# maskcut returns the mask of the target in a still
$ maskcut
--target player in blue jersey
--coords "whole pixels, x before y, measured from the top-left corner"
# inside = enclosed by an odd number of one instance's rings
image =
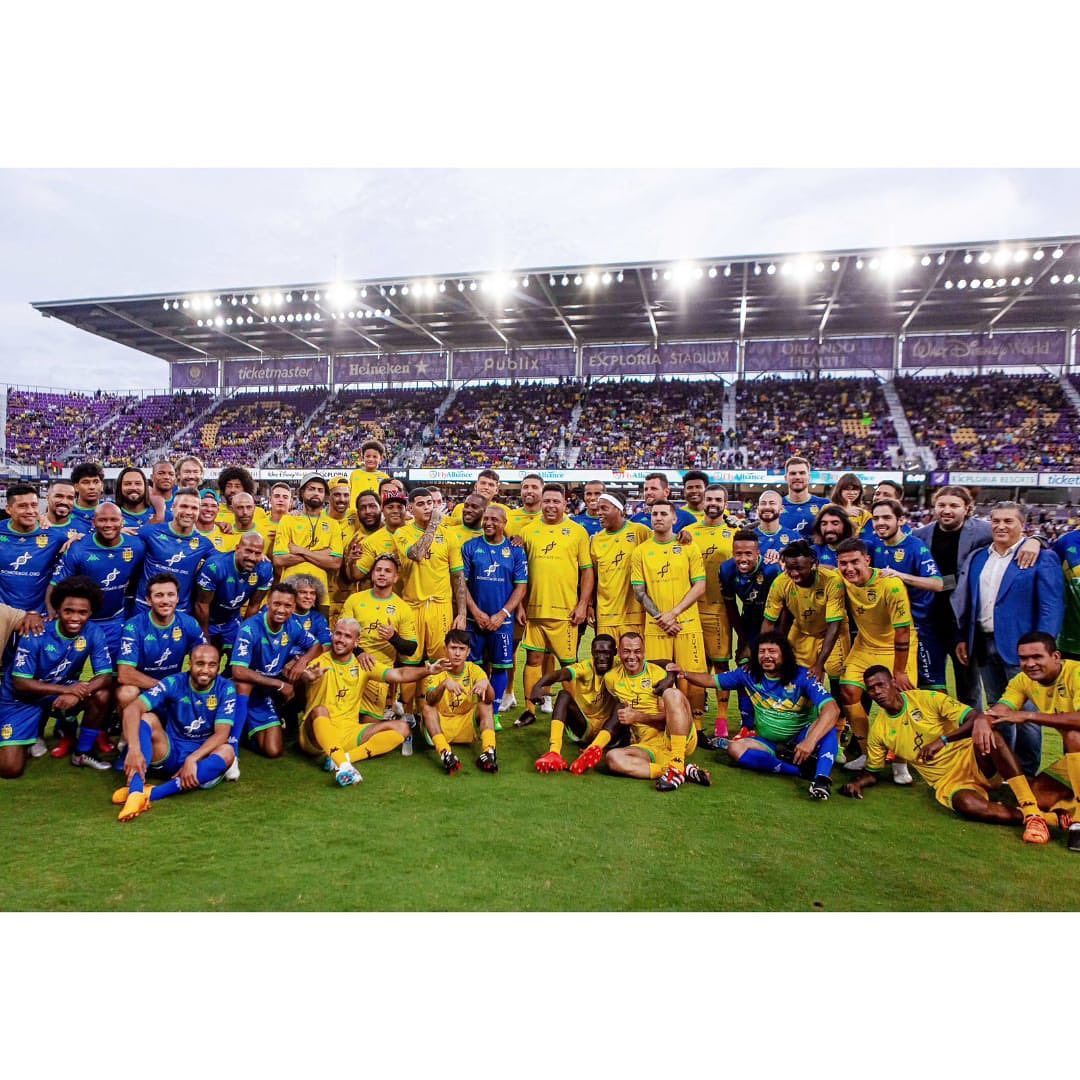
[[[128,783],[113,794],[112,803],[121,806],[119,821],[128,822],[151,808],[154,803],[170,796],[218,785],[236,756],[229,742],[234,724],[236,693],[233,683],[218,674],[220,655],[215,645],[203,644],[192,649],[189,672],[171,675],[140,695],[124,712],[124,732],[129,748],[123,765]],[[169,778],[157,786],[145,784],[148,771],[155,771]]]
[[[44,529],[40,527],[37,489],[30,485],[18,483],[7,487],[8,520],[0,521],[0,602],[21,610],[45,615],[46,609],[46,592],[62,548],[68,541],[66,530],[56,528]]]
[[[798,534],[792,536],[792,540],[808,538],[810,530],[820,509],[829,503],[829,499],[811,494],[809,490],[811,470],[810,462],[805,458],[794,455],[785,462],[785,477],[787,488],[787,494],[782,501],[782,513],[780,517],[780,527],[787,532]]]
[[[462,548],[463,572],[467,588],[466,601],[468,612],[467,629],[470,636],[470,661],[483,666],[487,672],[494,692],[496,730],[499,730],[498,710],[506,692],[514,662],[514,617],[527,592],[528,568],[525,550],[510,543],[506,536],[506,514],[500,505],[492,504],[484,510],[482,518],[483,535],[467,541]]]
[[[171,506],[176,488],[176,471],[171,461],[164,457],[153,464],[150,476],[150,490],[149,495],[151,503],[156,506],[160,499],[163,515],[163,520],[171,520]]]
[[[811,528],[809,538],[820,565],[836,568],[838,564],[837,546],[842,542],[853,537],[855,532],[852,522],[845,511],[838,504],[828,504],[819,511]]]
[[[652,518],[651,507],[655,501],[670,501],[670,486],[666,474],[661,472],[647,474],[643,486],[644,509],[629,520],[652,528]],[[696,516],[680,506],[676,511],[676,521],[672,532],[678,537],[687,528],[697,523]]]
[[[604,482],[597,480],[587,481],[583,491],[584,512],[573,516],[572,520],[581,525],[590,537],[601,531],[603,526],[598,515],[598,499],[606,490]]]
[[[181,488],[172,501],[172,521],[146,525],[137,534],[146,546],[143,575],[137,589],[136,601],[140,609],[145,610],[148,606],[146,587],[150,579],[160,573],[171,573],[177,578],[179,589],[178,609],[186,614],[190,612],[198,572],[203,562],[217,553],[214,545],[194,528],[200,510],[200,499],[197,490]]]
[[[918,686],[922,689],[945,691],[947,647],[938,636],[931,616],[934,594],[942,591],[944,587],[942,575],[930,550],[924,542],[910,533],[902,532],[904,513],[901,503],[891,498],[879,498],[873,503],[871,511],[875,537],[870,546],[872,566],[880,569],[882,576],[899,578],[907,587],[912,615],[918,637]]]
[[[95,462],[83,462],[74,467],[71,474],[71,479],[76,491],[76,497],[72,511],[72,518],[81,532],[87,535],[93,530],[94,516],[98,506],[104,499],[105,474],[101,465]]]
[[[781,523],[783,512],[783,499],[777,491],[767,490],[760,495],[757,506],[758,525],[755,530],[759,538],[760,554],[767,564],[779,564],[781,549],[800,538],[798,529],[785,527]]]
[[[46,493],[46,510],[39,520],[40,528],[64,530],[69,539],[77,538],[80,534],[76,523],[72,521],[71,514],[75,499],[75,488],[67,478],[55,477],[49,481]]]
[[[683,672],[674,665],[667,665],[668,671],[702,686],[713,686],[722,691],[736,690],[749,697],[753,710],[752,732],[732,740],[726,749],[729,755],[739,767],[764,772],[812,778],[808,793],[812,799],[828,800],[831,790],[831,773],[837,757],[839,708],[834,699],[806,668],[798,665],[792,646],[784,634],[776,630],[760,634],[748,665],[712,676],[705,673]]]
[[[281,707],[294,700],[304,668],[324,650],[316,637],[302,627],[296,616],[296,589],[291,582],[281,582],[270,589],[265,609],[242,624],[235,640],[232,659],[233,676],[237,686],[238,697],[233,737],[236,747],[247,736],[251,746],[270,758],[280,757],[284,750],[283,728],[280,717]],[[304,651],[296,656],[298,648]]]
[[[71,717],[82,711],[83,719],[72,765],[106,771],[111,767],[97,756],[93,749],[109,704],[113,670],[103,633],[91,621],[101,602],[100,588],[87,577],[71,577],[56,587],[53,596],[58,615],[47,623],[42,635],[22,637],[0,684],[0,779],[14,779],[22,775],[30,747],[38,740],[40,723],[48,712]],[[89,659],[92,676],[89,681],[80,681],[80,676]]]
[[[208,640],[222,651],[227,660],[242,621],[256,614],[272,584],[273,578],[273,565],[263,557],[263,539],[259,533],[251,531],[242,535],[235,550],[217,554],[204,562],[197,579],[195,603],[195,616]]]
[[[156,499],[156,505],[152,500],[145,474],[138,467],[127,467],[121,470],[116,482],[116,503],[122,512],[125,529],[138,529],[145,525],[164,520],[164,504],[160,499]]]
[[[325,584],[312,574],[295,574],[287,580],[296,589],[296,606],[295,617],[302,627],[318,640],[324,648],[330,648],[331,632],[328,620],[323,612],[327,607],[327,590]],[[291,655],[299,655],[296,651]]]

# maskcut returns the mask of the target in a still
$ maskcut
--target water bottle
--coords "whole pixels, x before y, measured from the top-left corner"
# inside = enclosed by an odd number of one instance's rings
[[[403,740],[401,752],[403,756],[413,756],[413,737],[411,733]]]

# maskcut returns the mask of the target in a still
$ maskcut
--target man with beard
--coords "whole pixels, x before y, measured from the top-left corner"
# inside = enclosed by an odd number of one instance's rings
[[[357,496],[355,508],[344,517],[340,516],[343,487],[339,484],[331,487],[331,516],[337,520],[342,529],[343,558],[338,571],[333,577],[329,597],[331,627],[340,618],[347,599],[357,591],[359,583],[353,576],[351,568],[359,556],[365,539],[379,530],[382,525],[382,514],[377,494],[370,491],[364,492]]]
[[[783,499],[783,509],[779,527],[789,533],[795,533],[791,540],[803,538],[814,522],[815,517],[822,507],[830,501],[824,497],[812,495],[809,491],[811,467],[810,462],[805,458],[793,455],[785,464],[785,478],[787,486],[787,494]]]
[[[270,562],[263,557],[263,540],[257,532],[249,531],[237,537],[238,543],[234,550],[221,553],[207,559],[199,572],[195,600],[195,616],[205,636],[222,654],[227,662],[241,623],[256,614],[272,584],[273,570]]]
[[[230,521],[227,526],[222,526],[218,517],[218,527],[224,533],[220,550],[226,552],[235,551],[242,536],[250,532],[260,536],[265,545],[265,535],[263,531],[267,519],[264,511],[262,530],[259,525],[258,510],[252,496],[244,490],[231,496]]]
[[[146,548],[142,577],[137,587],[136,598],[137,610],[145,610],[150,606],[147,596],[147,585],[152,578],[161,573],[171,574],[177,579],[179,592],[177,609],[185,614],[190,612],[193,592],[198,571],[205,560],[217,552],[214,546],[208,539],[195,531],[200,505],[199,493],[193,489],[181,488],[174,496],[171,521],[142,526],[138,534]]]
[[[541,520],[542,511],[541,504],[544,480],[537,474],[528,474],[522,479],[519,492],[521,506],[508,511],[506,531],[509,537],[519,537],[528,526]]]
[[[445,524],[448,532],[462,549],[468,541],[484,536],[481,523],[488,501],[477,492],[472,492],[464,499],[460,505],[461,512],[460,519],[457,523],[450,522]]]
[[[283,582],[298,573],[310,573],[326,587],[330,576],[339,570],[343,553],[340,525],[324,510],[329,490],[328,482],[321,475],[313,474],[305,478],[299,492],[303,508],[301,512],[289,516],[278,528],[273,553],[273,563]]]
[[[388,486],[382,505],[382,526],[360,540],[359,549],[349,562],[348,571],[350,578],[362,587],[369,575],[377,557],[382,554],[397,554],[394,537],[396,533],[407,521],[405,495],[394,486]],[[399,578],[397,593],[401,591]]]
[[[116,501],[122,515],[124,528],[128,530],[136,531],[144,525],[157,521],[164,520],[164,508],[162,503],[156,508],[151,503],[146,477],[140,468],[127,467],[120,472],[116,484]]]
[[[71,514],[75,499],[75,488],[68,479],[54,478],[49,483],[46,494],[46,510],[39,520],[39,526],[43,529],[55,529],[62,532],[70,539],[76,539],[85,534],[80,531],[79,523],[73,520]]]
[[[651,530],[653,526],[651,510],[653,504],[657,501],[670,501],[670,486],[666,475],[660,471],[647,474],[643,487],[644,509],[629,520],[644,525]],[[674,533],[677,537],[686,529],[697,522],[695,516],[683,508],[677,508]]]
[[[759,498],[757,506],[758,524],[756,530],[759,539],[760,551],[765,563],[771,565],[779,564],[779,550],[800,537],[798,530],[785,528],[781,523],[783,511],[783,501],[779,493],[771,490],[763,492]]]
[[[810,538],[819,565],[836,568],[837,564],[837,548],[839,544],[855,535],[853,524],[843,509],[835,504],[829,504],[819,511],[812,527]]]

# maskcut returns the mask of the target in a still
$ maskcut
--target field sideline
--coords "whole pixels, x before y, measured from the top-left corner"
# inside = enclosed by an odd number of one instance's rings
[[[7,871],[0,878],[0,911],[448,910],[827,911],[852,910],[1075,910],[1080,889],[1080,859],[1066,852],[1060,832],[1047,848],[1022,845],[1019,830],[967,823],[941,808],[921,780],[906,789],[883,782],[860,803],[837,795],[823,805],[807,799],[805,782],[747,773],[717,762],[703,749],[693,758],[713,771],[713,786],[659,794],[651,785],[601,774],[539,776],[531,764],[547,747],[547,717],[542,713],[536,725],[499,736],[500,774],[482,775],[472,763],[476,753],[462,748],[462,774],[447,778],[429,750],[406,760],[397,753],[363,764],[364,784],[340,790],[310,761],[292,752],[276,762],[243,753],[241,782],[167,800],[130,825],[120,825],[109,799],[117,775],[80,770],[48,758],[31,762],[23,779],[3,784]]]

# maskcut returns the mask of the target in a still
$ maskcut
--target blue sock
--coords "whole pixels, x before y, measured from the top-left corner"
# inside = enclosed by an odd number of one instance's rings
[[[230,743],[236,751],[242,742],[250,700],[250,696],[237,694],[235,700],[234,719]]]
[[[830,777],[834,766],[839,747],[839,735],[835,728],[827,733],[820,741],[817,748],[817,760],[815,772],[816,776]]]
[[[149,724],[145,721],[140,721],[139,734],[139,745],[148,768],[152,760],[152,732]],[[132,777],[129,787],[129,794],[143,792],[145,785],[144,779],[136,774]]]
[[[95,741],[99,734],[99,730],[91,728],[83,724],[80,729],[76,746],[76,753],[82,754],[87,753],[93,749]]]
[[[507,688],[509,679],[509,672],[505,669],[495,669],[492,673],[490,680],[495,697],[494,702],[495,713],[499,711],[499,705],[502,700]]]
[[[782,761],[768,751],[755,748],[749,748],[742,753],[736,763],[740,767],[758,771],[773,773],[790,776],[800,776],[800,769],[795,765]]]
[[[228,767],[224,760],[216,754],[212,754],[197,763],[196,775],[200,787],[204,786],[221,777]],[[181,793],[183,790],[178,779],[174,777],[162,784],[152,789],[150,796],[151,801],[155,801]]]

